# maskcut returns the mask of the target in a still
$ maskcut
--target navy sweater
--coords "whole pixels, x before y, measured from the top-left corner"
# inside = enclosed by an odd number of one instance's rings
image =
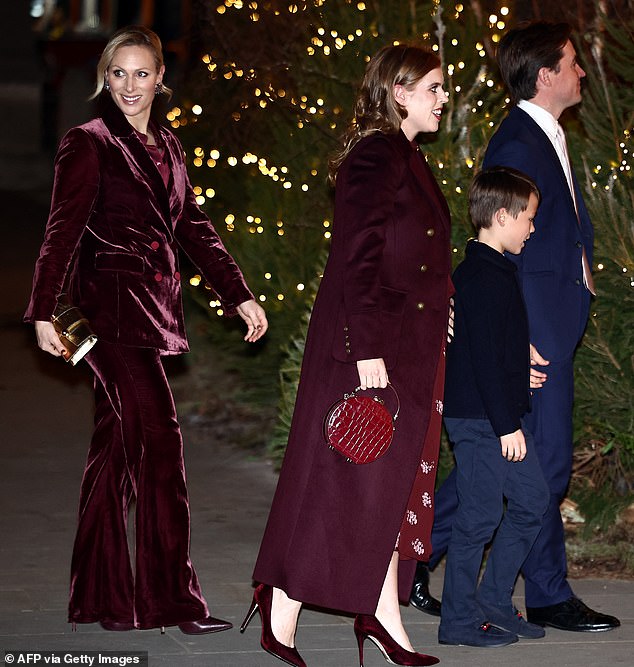
[[[530,408],[529,370],[530,364],[528,321],[524,302],[517,279],[517,269],[514,263],[486,244],[471,240],[467,244],[465,259],[452,274],[455,288],[455,336],[447,349],[447,370],[443,413],[445,417],[488,419],[498,437],[520,429],[520,419]]]

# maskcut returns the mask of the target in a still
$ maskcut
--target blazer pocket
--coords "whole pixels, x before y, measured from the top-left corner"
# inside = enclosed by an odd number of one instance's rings
[[[144,261],[142,257],[128,253],[114,252],[98,252],[95,257],[95,268],[98,270],[127,272],[136,274],[140,274],[144,273]]]

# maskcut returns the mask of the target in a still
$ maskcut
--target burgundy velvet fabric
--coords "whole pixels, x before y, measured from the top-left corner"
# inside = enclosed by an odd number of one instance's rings
[[[189,510],[180,432],[171,393],[158,356],[187,351],[177,251],[179,245],[190,257],[222,300],[227,315],[235,312],[236,306],[252,298],[240,271],[224,247],[211,222],[196,205],[179,142],[170,132],[153,123],[152,130],[170,172],[159,167],[121,111],[105,96],[104,116],[70,130],[62,140],[56,159],[52,202],[45,237],[36,267],[32,293],[25,321],[49,320],[63,286],[88,319],[100,339],[86,358],[95,372],[96,422],[81,490],[79,523],[72,560],[69,620],[75,622],[114,621],[146,628],[198,620],[209,614],[189,557]],[[135,498],[135,552],[131,563],[127,537],[127,511]]]
[[[236,306],[252,297],[236,264],[228,253],[210,221],[198,207],[187,173],[181,145],[169,131],[157,125],[153,126],[157,141],[166,148],[166,158],[171,168],[171,187],[166,188],[158,169],[137,133],[113,103],[108,103],[102,117],[70,130],[61,141],[56,158],[52,203],[44,241],[36,267],[31,300],[25,315],[25,321],[50,320],[58,296],[66,282],[71,301],[82,310],[101,339],[122,344],[157,348],[166,353],[176,353],[188,350],[181,301],[181,281],[177,252],[178,245],[185,251],[220,298],[227,314],[234,314]]]
[[[320,606],[356,613],[373,614],[405,513],[419,464],[429,421],[434,381],[447,330],[450,283],[450,222],[447,204],[420,152],[400,132],[395,135],[376,134],[360,140],[341,167],[337,179],[333,234],[330,254],[311,317],[299,387],[286,455],[254,573],[255,580],[284,589],[292,598]],[[327,448],[322,431],[323,418],[334,401],[358,385],[357,359],[384,357],[391,381],[400,395],[401,410],[391,448],[385,456],[368,465],[353,466]],[[400,595],[409,597],[415,561],[401,561]],[[435,466],[427,477],[428,490],[433,497]],[[421,541],[426,540],[430,527],[419,524]],[[430,551],[428,542],[419,558],[428,559]],[[389,404],[391,391],[385,390],[385,400]]]
[[[201,619],[209,614],[189,554],[189,509],[181,436],[171,392],[157,350],[129,347],[100,341],[86,357],[95,374],[95,428],[90,447],[80,495],[79,519],[71,566],[71,589],[69,607],[69,622],[88,623],[103,620],[134,623],[139,629],[166,626]],[[128,509],[133,498],[135,502],[134,572],[131,565],[127,533]]]

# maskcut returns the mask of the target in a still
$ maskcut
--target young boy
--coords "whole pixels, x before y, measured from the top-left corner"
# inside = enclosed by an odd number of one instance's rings
[[[531,434],[522,428],[522,416],[529,411],[529,334],[524,302],[516,276],[516,265],[502,253],[518,255],[534,230],[533,221],[539,202],[539,191],[531,179],[512,168],[498,167],[477,173],[469,191],[469,212],[479,235],[467,244],[465,259],[452,274],[455,287],[455,336],[448,348],[444,408],[444,421],[456,458],[459,506],[454,519],[447,557],[439,632],[439,643],[483,647],[503,646],[518,641],[518,636],[536,638],[544,636],[544,629],[525,621],[512,603],[512,592],[520,568],[538,534],[550,495],[534,450]],[[478,576],[485,546],[497,530],[479,587]]]

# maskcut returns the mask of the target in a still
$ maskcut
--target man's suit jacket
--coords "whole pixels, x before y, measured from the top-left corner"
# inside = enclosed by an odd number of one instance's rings
[[[583,284],[582,251],[584,245],[589,262],[592,263],[593,230],[577,180],[573,175],[578,214],[578,218],[566,178],[555,149],[547,136],[529,115],[515,106],[501,124],[489,143],[483,164],[485,168],[500,165],[513,167],[527,174],[536,182],[541,194],[541,200],[535,221],[535,232],[519,256],[509,256],[517,265],[528,313],[531,341],[546,360],[557,361],[571,357],[585,329],[591,295]]]
[[[177,246],[181,246],[221,298],[226,312],[231,315],[237,306],[252,297],[236,264],[228,253],[210,221],[198,207],[188,178],[181,144],[168,130],[153,124],[158,143],[163,145],[172,172],[167,187],[148,151],[121,111],[108,99],[102,117],[70,130],[62,140],[56,158],[52,203],[44,241],[36,267],[32,294],[25,321],[50,320],[60,291],[67,290],[71,299],[86,315],[98,336],[111,343],[156,348],[168,353],[187,351],[182,308]]]

